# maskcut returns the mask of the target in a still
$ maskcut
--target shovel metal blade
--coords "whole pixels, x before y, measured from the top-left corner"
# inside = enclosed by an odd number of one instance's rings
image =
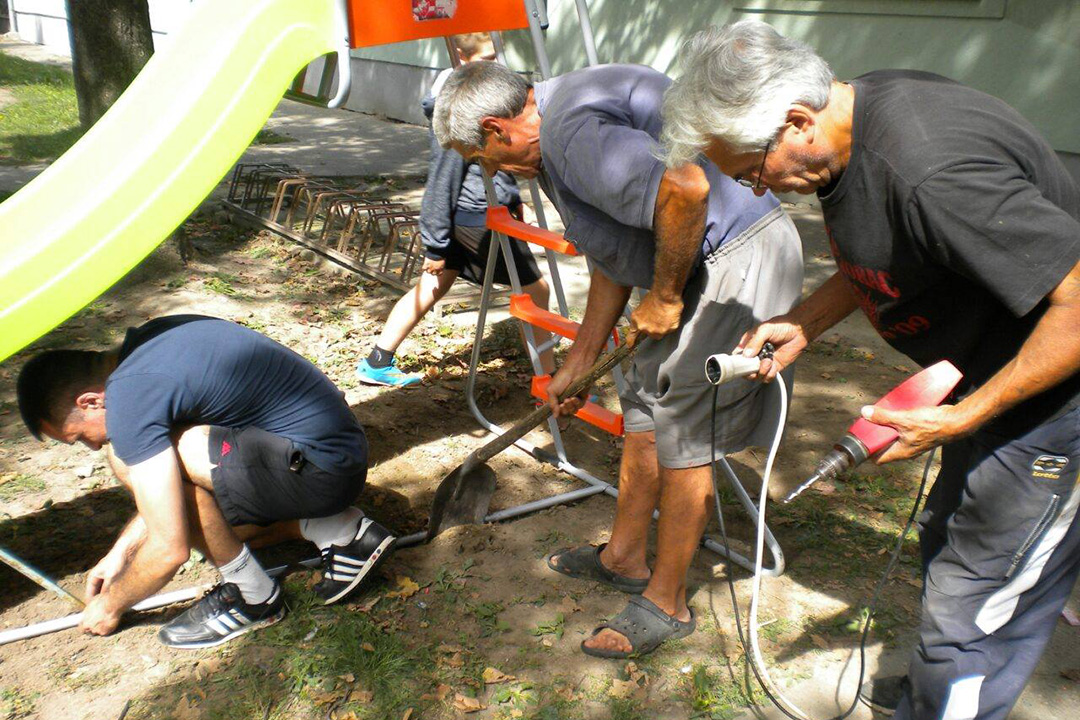
[[[459,466],[442,480],[435,493],[432,503],[427,536],[429,540],[449,528],[461,525],[474,524],[482,524],[488,512],[492,496],[496,488],[497,480],[495,472],[485,463],[465,463]]]

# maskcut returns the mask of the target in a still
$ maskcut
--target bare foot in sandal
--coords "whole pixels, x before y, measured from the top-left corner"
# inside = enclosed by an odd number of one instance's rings
[[[629,604],[620,614],[594,631],[593,635],[581,643],[582,651],[593,656],[619,659],[646,654],[653,651],[666,640],[684,637],[694,631],[696,623],[693,613],[684,605],[683,611],[674,617],[644,596],[632,598]]]
[[[550,555],[547,561],[548,566],[557,572],[570,577],[595,581],[607,585],[623,592],[634,594],[640,593],[646,588],[651,574],[647,565],[640,568],[633,568],[608,559],[607,544],[596,546],[585,546],[564,549]]]

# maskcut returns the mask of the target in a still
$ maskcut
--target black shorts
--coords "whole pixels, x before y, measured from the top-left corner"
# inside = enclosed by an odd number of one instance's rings
[[[458,272],[461,278],[479,285],[483,282],[492,233],[484,227],[471,227],[457,225],[454,229],[454,234],[446,252],[446,268]],[[536,260],[523,241],[511,238],[509,243],[522,287],[535,283],[541,276]],[[505,285],[510,285],[510,277],[503,253],[498,252],[494,278],[494,282]]]
[[[232,525],[250,524],[267,525],[278,521],[325,517],[342,511],[354,502],[363,488],[366,477],[366,467],[350,475],[327,472],[305,460],[302,452],[290,440],[254,427],[239,429],[211,426],[209,436],[209,459],[215,466],[211,472],[215,497],[227,521]]]

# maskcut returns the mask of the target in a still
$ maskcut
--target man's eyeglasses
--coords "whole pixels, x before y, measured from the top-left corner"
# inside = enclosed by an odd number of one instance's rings
[[[752,181],[748,179],[738,176],[733,178],[738,184],[744,187],[752,189],[758,189],[761,187],[760,182],[769,150],[771,145],[771,141],[766,144],[763,156],[756,179]]]

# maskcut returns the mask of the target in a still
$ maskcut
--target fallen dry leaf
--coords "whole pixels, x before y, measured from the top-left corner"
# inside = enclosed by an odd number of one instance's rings
[[[178,720],[199,720],[202,716],[201,712],[191,701],[187,696],[183,696],[177,705],[175,715]]]
[[[452,690],[451,686],[444,684],[440,684],[436,686],[434,693],[427,693],[421,696],[421,700],[429,700],[444,701],[451,691]]]
[[[361,644],[361,649],[368,652],[374,652],[375,650],[374,646],[371,643],[365,642]]]
[[[374,695],[373,691],[367,690],[355,691],[351,696],[352,699],[358,702],[365,703],[369,703],[373,701]]]
[[[482,677],[485,684],[495,684],[512,681],[516,679],[514,676],[505,674],[493,667],[487,667],[483,672]]]
[[[407,709],[403,715],[401,720],[410,720],[413,714],[413,707],[412,709],[411,707]]]
[[[312,688],[308,690],[308,694],[314,704],[321,706],[330,704],[337,701],[341,696],[337,693]]]
[[[457,692],[453,702],[455,709],[467,713],[477,712],[487,707],[481,703],[479,699],[465,696]]]
[[[625,669],[628,676],[628,679],[636,683],[641,687],[646,687],[649,683],[650,680],[648,674],[637,666],[635,662],[632,661],[627,663],[627,665]]]
[[[385,597],[394,598],[400,598],[404,599],[410,597],[418,592],[420,588],[418,584],[410,578],[403,576],[397,579],[398,590],[387,592]]]
[[[630,680],[625,680],[614,679],[611,686],[608,691],[608,695],[615,699],[626,699],[637,693],[640,689],[637,683]]]
[[[557,610],[567,616],[573,613],[581,611],[582,609],[574,600],[571,596],[568,595],[563,598],[558,605],[554,606]]]
[[[346,674],[337,676],[339,677],[337,678],[347,683],[351,683],[355,682],[355,676],[351,673],[346,673]]]
[[[831,649],[830,645],[826,639],[820,635],[812,634],[811,639],[814,645],[819,648],[823,650],[827,651]]]
[[[355,608],[361,612],[366,613],[370,613],[374,607],[382,598],[382,596],[377,596],[365,602]]]
[[[456,645],[444,644],[437,645],[436,652],[445,653],[458,653],[463,651],[462,647]]]
[[[195,676],[197,681],[202,681],[218,671],[222,663],[222,658],[207,658],[197,662],[195,668]]]

